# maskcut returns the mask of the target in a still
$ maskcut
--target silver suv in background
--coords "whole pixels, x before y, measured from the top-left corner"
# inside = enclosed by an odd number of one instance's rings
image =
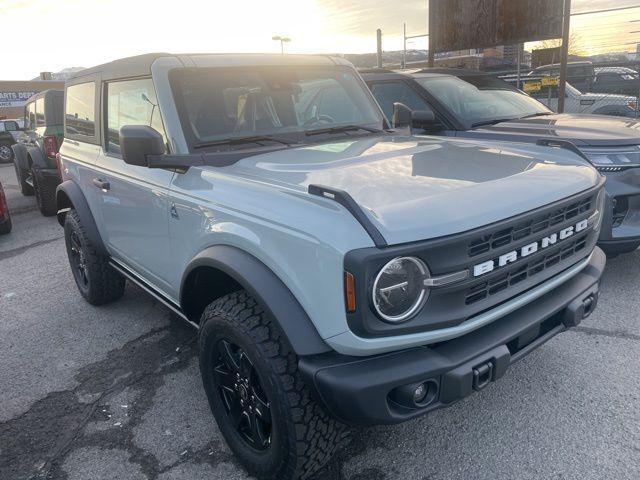
[[[68,80],[65,89],[65,137],[59,159],[63,182],[57,189],[58,219],[63,226],[70,265],[80,293],[95,306],[121,298],[127,280],[139,285],[199,330],[200,370],[211,409],[230,448],[250,473],[264,480],[308,478],[320,470],[346,442],[350,425],[398,423],[452,404],[502,377],[511,365],[555,335],[579,323],[595,309],[605,256],[596,246],[604,201],[603,179],[590,164],[571,151],[528,145],[405,136],[391,131],[385,117],[355,69],[343,59],[327,56],[267,55],[183,55],[153,54],[116,61],[83,71]]]

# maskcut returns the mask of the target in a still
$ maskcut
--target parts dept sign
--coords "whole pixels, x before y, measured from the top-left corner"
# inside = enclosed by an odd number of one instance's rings
[[[0,91],[0,108],[15,107],[20,107],[24,106],[27,100],[37,92],[35,91]]]

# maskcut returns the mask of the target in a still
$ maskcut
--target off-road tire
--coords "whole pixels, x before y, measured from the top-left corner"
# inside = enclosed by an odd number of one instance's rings
[[[72,209],[66,214],[64,226],[66,248],[74,279],[80,292],[87,302],[93,305],[101,305],[112,302],[122,297],[125,287],[125,278],[109,265],[107,257],[100,255],[86,234],[76,210]],[[83,282],[76,267],[72,245],[72,238],[77,239],[82,253],[85,267],[87,282]]]
[[[16,176],[22,195],[26,196],[30,196],[34,195],[34,191],[33,187],[26,182],[27,175],[27,171],[21,168],[18,164],[17,159],[14,158],[14,165]]]
[[[43,177],[38,169],[32,169],[32,175],[34,188],[33,189],[35,194],[37,205],[43,216],[52,216],[57,213],[56,196],[56,186],[49,178]]]
[[[298,369],[298,358],[281,330],[246,291],[241,290],[217,299],[206,308],[201,318],[201,327],[199,335],[200,367],[204,386],[211,408],[219,427],[229,446],[246,469],[253,475],[262,480],[312,479],[349,440],[349,432],[347,427],[330,416],[313,398]],[[255,450],[243,439],[231,423],[214,376],[215,346],[222,339],[232,341],[245,351],[258,374],[263,390],[269,400],[272,422],[271,442],[266,451]]]
[[[6,141],[0,141],[0,148],[2,148],[2,151],[8,153],[8,158],[0,157],[0,164],[5,164],[11,163],[14,159],[15,156],[10,143]]]

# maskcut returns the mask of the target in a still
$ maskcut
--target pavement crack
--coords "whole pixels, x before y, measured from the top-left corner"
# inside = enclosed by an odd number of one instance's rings
[[[593,335],[603,336],[613,338],[618,338],[635,341],[640,341],[640,335],[630,333],[622,331],[613,331],[595,328],[591,327],[577,326],[572,329],[572,331],[576,331],[582,333]]]
[[[0,478],[63,478],[65,474],[61,470],[62,463],[71,450],[86,440],[86,425],[96,418],[98,408],[107,397],[132,385],[147,383],[153,386],[146,401],[151,402],[154,390],[162,383],[162,377],[166,372],[184,368],[191,359],[196,348],[192,329],[181,322],[173,321],[166,327],[156,328],[110,352],[100,361],[84,366],[76,375],[77,386],[73,389],[51,393],[33,404],[26,412],[12,419],[0,424]],[[151,472],[155,471],[153,458],[146,458],[145,462]],[[176,356],[179,361],[170,363],[168,359]],[[124,427],[120,432],[128,432]]]
[[[0,251],[0,260],[2,260],[16,256],[26,252],[30,249],[51,243],[59,240],[65,238],[62,236],[44,240],[38,241],[31,244],[4,251]]]

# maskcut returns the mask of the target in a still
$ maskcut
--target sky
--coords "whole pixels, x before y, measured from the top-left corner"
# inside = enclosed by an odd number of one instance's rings
[[[402,49],[402,24],[406,21],[408,35],[427,33],[427,0],[181,0],[177,1],[151,0],[0,0],[0,16],[3,42],[0,51],[0,80],[31,79],[43,71],[58,71],[66,67],[88,67],[123,57],[150,52],[279,52],[280,44],[270,39],[275,35],[286,35],[292,39],[285,51],[293,53],[362,53],[375,51],[375,30],[380,27],[383,32],[383,48],[389,51]],[[634,46],[626,44],[640,39],[640,8],[616,13],[572,17],[572,31],[576,32],[582,48],[592,54],[612,50],[636,51]],[[573,0],[573,12],[638,5],[640,0]],[[408,42],[408,48],[427,48],[427,39],[419,39]]]

